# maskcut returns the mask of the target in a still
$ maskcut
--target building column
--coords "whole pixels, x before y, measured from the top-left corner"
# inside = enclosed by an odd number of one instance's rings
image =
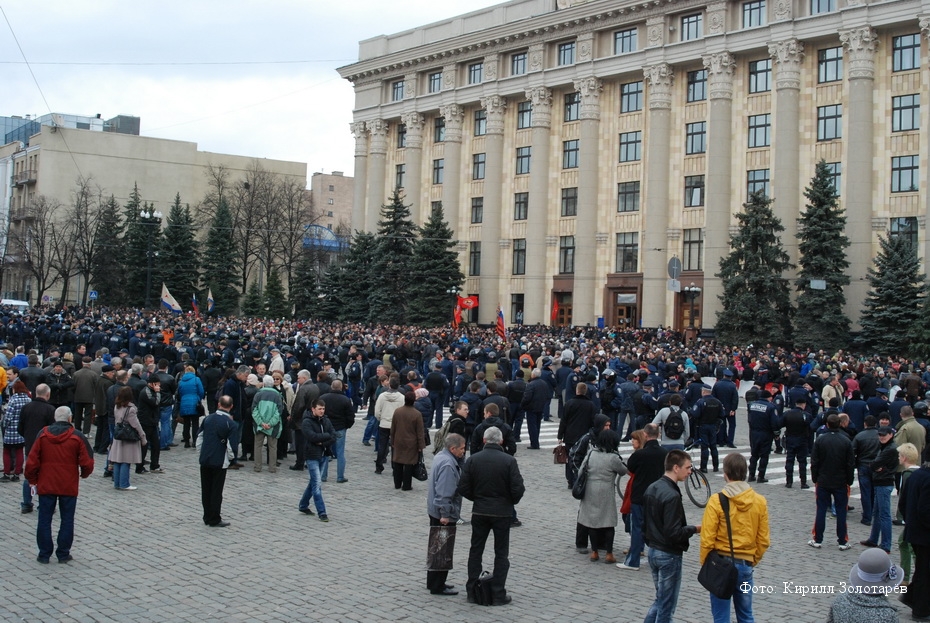
[[[774,105],[774,143],[773,166],[770,171],[771,187],[770,197],[775,199],[772,208],[786,230],[780,238],[792,264],[798,264],[797,218],[800,214],[799,202],[800,198],[799,144],[800,140],[799,107],[801,65],[804,55],[804,44],[795,39],[790,39],[769,44],[769,53],[773,60],[776,91]],[[741,191],[740,204],[745,201],[745,191]],[[741,188],[745,189],[747,183],[744,178]]]
[[[846,233],[851,243],[848,255],[850,283],[846,293],[846,314],[854,323],[853,328],[857,331],[862,302],[866,299],[869,288],[867,273],[872,263],[871,248],[872,234],[870,225],[873,214],[873,157],[874,153],[873,98],[875,67],[875,54],[878,43],[875,31],[869,25],[844,31],[839,34],[847,59],[848,77],[847,106],[848,130],[846,150],[847,157],[846,169],[843,173],[845,188],[842,195],[846,214]]]
[[[467,232],[467,228],[460,227],[460,186],[463,175],[461,167],[462,132],[464,117],[463,107],[455,104],[441,106],[440,111],[445,120],[445,137],[443,153],[444,163],[444,175],[442,193],[442,202],[445,218],[456,236],[461,240],[463,232]]]
[[[524,295],[524,325],[550,324],[549,306],[547,264],[545,238],[547,234],[550,145],[551,110],[551,90],[541,86],[526,90],[526,98],[532,102],[532,131],[531,154],[533,160],[531,164],[528,197],[528,209],[525,234],[526,242],[526,267]]]
[[[644,67],[644,75],[649,86],[648,95],[649,110],[646,136],[647,140],[646,151],[645,190],[644,232],[640,245],[643,261],[643,294],[641,304],[641,324],[645,327],[655,327],[666,322],[666,247],[669,201],[668,195],[670,159],[670,115],[672,99],[673,71],[668,63]]]
[[[367,193],[368,202],[365,217],[365,231],[376,233],[378,227],[381,206],[387,203],[388,198],[385,192],[386,159],[389,124],[386,120],[377,119],[366,123],[370,136],[368,188]]]
[[[406,171],[405,188],[405,202],[409,204],[413,221],[421,226],[426,219],[427,212],[423,210],[422,201],[423,192],[421,187],[422,173],[422,154],[424,117],[416,112],[404,113],[401,117],[406,129],[405,167]]]
[[[600,118],[599,99],[604,84],[594,76],[575,81],[573,87],[581,94],[579,146],[578,199],[575,234],[575,273],[572,303],[572,324],[577,325],[596,325],[595,300],[595,288],[602,280],[597,274],[596,245],[599,171]]]
[[[930,235],[925,230],[924,235],[925,237],[923,263],[923,270],[925,274],[930,270]],[[922,15],[919,19],[919,26],[923,35],[930,41],[930,15]],[[925,217],[930,215],[930,192],[924,192],[925,202],[924,213]],[[926,135],[925,133],[924,145],[920,146],[920,151],[926,153],[928,148],[926,142]],[[930,188],[930,184],[925,183],[923,188]],[[923,113],[921,118],[926,118]]]
[[[354,191],[351,221],[352,232],[365,230],[365,221],[367,190],[368,144],[368,137],[365,121],[350,123],[350,129],[355,139],[354,182]]]
[[[703,268],[702,319],[701,326],[708,328],[715,326],[717,314],[723,309],[719,298],[723,293],[722,281],[716,276],[722,258],[729,253],[729,227],[733,202],[731,198],[732,103],[735,62],[730,52],[721,52],[703,57],[704,66],[708,69],[709,88],[708,140],[706,162],[705,197],[704,258]]]
[[[498,95],[492,95],[480,99],[481,106],[487,111],[486,160],[486,173],[484,188],[483,224],[481,228],[481,277],[479,281],[479,324],[489,324],[495,322],[497,305],[504,305],[500,299],[500,281],[501,277],[500,252],[502,182],[503,174],[503,148],[504,114],[506,107],[506,99]]]

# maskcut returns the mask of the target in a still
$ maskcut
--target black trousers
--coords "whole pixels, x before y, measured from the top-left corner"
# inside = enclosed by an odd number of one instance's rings
[[[907,592],[900,596],[900,601],[911,608],[914,617],[924,617],[930,615],[930,546],[911,544],[915,555],[914,569]]]
[[[81,431],[85,436],[89,434],[93,421],[93,416],[94,403],[75,403],[75,408],[73,420],[74,428]]]
[[[295,461],[295,465],[302,469],[305,467],[306,454],[305,453],[305,439],[300,429],[294,429]]]
[[[97,416],[95,422],[97,426],[94,443],[94,450],[96,453],[105,454],[110,446],[110,433],[107,415]]]
[[[150,465],[148,469],[156,469],[160,467],[159,458],[160,460],[160,441],[157,426],[151,425],[143,425],[142,427],[146,437],[147,444],[142,449],[142,463],[137,465],[137,469],[141,469],[146,458],[147,452],[151,451]]]
[[[494,567],[492,581],[492,593],[495,600],[506,596],[505,582],[509,571],[509,535],[513,517],[500,517],[472,514],[472,535],[468,563],[468,588],[476,584],[482,572],[482,558],[488,537],[493,530],[494,536]]]
[[[445,587],[448,575],[448,571],[427,571],[427,588],[432,592],[441,592]],[[430,526],[438,526],[442,525],[440,519],[429,515],[429,522]]]
[[[216,525],[222,521],[221,514],[221,509],[223,497],[223,493],[226,477],[226,469],[216,467],[200,466],[202,493],[202,503],[204,511],[203,520],[206,525]]]
[[[194,413],[193,415],[185,415],[181,416],[183,421],[182,437],[185,444],[190,443],[196,444],[196,442],[199,432],[199,425],[200,417]]]
[[[415,465],[409,465],[397,463],[392,461],[392,471],[395,489],[410,490],[412,489],[412,477]]]
[[[376,469],[379,473],[384,467],[390,445],[390,428],[379,428],[379,432],[376,460]]]

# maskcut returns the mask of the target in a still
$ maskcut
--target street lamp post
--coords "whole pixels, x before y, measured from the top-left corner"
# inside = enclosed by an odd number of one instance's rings
[[[702,291],[700,287],[696,286],[694,282],[691,282],[689,286],[685,287],[684,291],[688,297],[690,302],[689,325],[689,331],[692,335],[692,339],[693,339],[695,328],[694,321],[695,301]]]
[[[446,293],[452,298],[454,303],[456,297],[461,290],[456,286],[452,286],[446,289]],[[455,305],[453,305],[452,312],[452,323],[454,326],[455,320]]]
[[[153,248],[153,243],[156,230],[155,227],[160,227],[161,220],[163,216],[159,211],[150,211],[144,210],[140,212],[141,224],[147,226],[147,268],[146,285],[145,308],[150,310],[151,306],[151,291],[154,253]]]

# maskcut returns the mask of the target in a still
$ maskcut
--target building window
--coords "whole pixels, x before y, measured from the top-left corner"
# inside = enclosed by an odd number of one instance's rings
[[[833,188],[838,198],[841,192],[842,163],[838,162],[834,162],[832,163],[827,163],[827,167],[829,172]]]
[[[770,145],[770,114],[764,114],[760,115],[752,115],[748,117],[748,147],[753,148],[766,147]]]
[[[563,142],[563,156],[562,167],[563,169],[576,168],[578,167],[579,157],[579,141],[576,139]]]
[[[516,149],[516,175],[529,174],[530,170],[531,148],[527,146],[528,147],[521,147]]]
[[[474,63],[468,66],[468,84],[480,84],[483,79],[483,63]]]
[[[817,108],[817,118],[818,122],[817,131],[817,141],[823,141],[837,139],[842,137],[842,105],[838,104],[834,105],[822,106]]]
[[[826,13],[835,11],[836,5],[836,0],[811,0],[810,9],[811,15]]]
[[[574,273],[574,251],[575,249],[574,236],[561,236],[559,240],[559,274],[570,274]]]
[[[524,238],[512,240],[512,275],[521,275],[525,274],[526,266],[526,239]]]
[[[618,184],[618,197],[617,212],[634,212],[639,211],[640,199],[640,181],[633,181],[631,182],[622,182]]]
[[[638,253],[639,249],[638,240],[638,232],[625,232],[617,234],[616,241],[616,273],[634,273],[638,272]]]
[[[519,52],[511,55],[511,75],[524,75],[527,71],[527,52]]]
[[[334,192],[335,190],[335,186],[333,185],[328,185],[328,188],[329,192]]]
[[[756,170],[751,170],[747,171],[747,196],[759,191],[761,191],[767,198],[769,195],[769,169],[760,169]]]
[[[432,180],[433,185],[443,184],[444,164],[444,159],[433,159]]]
[[[686,123],[686,154],[698,154],[706,152],[706,122]]]
[[[471,224],[481,224],[483,221],[483,197],[473,197],[471,200]]]
[[[889,233],[889,237],[902,237],[908,240],[915,252],[918,244],[918,225],[916,217],[897,217],[890,219]]]
[[[401,101],[404,96],[404,80],[392,82],[391,89],[391,97],[392,101]]]
[[[477,154],[473,154],[473,180],[483,180],[485,177],[486,153],[479,153]]]
[[[578,191],[577,187],[573,187],[569,188],[563,188],[561,191],[561,217],[571,217],[577,215],[577,209]]]
[[[523,129],[530,128],[532,123],[532,102],[529,101],[519,102],[517,108],[517,129]]]
[[[469,242],[469,276],[480,276],[481,260],[481,241]]]
[[[641,158],[641,153],[642,131],[634,131],[636,132],[620,133],[620,145],[619,162],[639,161]]]
[[[893,132],[907,131],[919,129],[920,94],[911,94],[913,95],[896,96],[892,98],[892,128]]]
[[[621,113],[628,113],[642,110],[643,98],[643,81],[621,84]]]
[[[580,93],[576,92],[564,95],[564,121],[567,122],[578,120],[580,115],[580,104],[581,98]]]
[[[920,33],[893,37],[893,71],[895,72],[916,69],[920,68],[920,52],[921,48]]]
[[[693,71],[687,72],[687,102],[704,101],[706,98],[707,69]]]
[[[521,325],[523,324],[524,301],[524,293],[516,293],[511,295],[511,317],[516,324]]]
[[[406,139],[407,129],[405,124],[399,124],[397,127],[397,139],[396,144],[397,148],[401,149],[406,147]]]
[[[445,121],[444,117],[437,117],[434,121],[434,142],[438,143],[445,141]]]
[[[697,175],[693,176],[685,176],[684,207],[698,207],[704,205],[704,193],[705,179],[704,175]]]
[[[765,0],[755,0],[748,2],[744,2],[742,6],[742,22],[743,28],[750,28],[765,25],[766,21],[766,5]]]
[[[636,28],[632,28],[615,32],[614,37],[614,54],[622,54],[634,52],[637,50],[637,32]]]
[[[698,227],[693,229],[685,229],[683,232],[683,248],[682,269],[688,271],[699,271],[703,269],[703,230]]]
[[[441,91],[442,87],[442,72],[433,72],[428,75],[428,93],[437,93]]]
[[[764,59],[757,61],[753,61],[749,63],[749,93],[758,93],[771,91],[771,59]]]
[[[435,215],[439,213],[442,208],[442,201],[431,201],[430,207],[431,211],[431,214]]]
[[[575,41],[558,44],[558,66],[574,65],[575,61]]]
[[[900,192],[915,192],[918,190],[919,178],[919,156],[916,155],[892,157],[892,171],[891,192],[895,193]]]
[[[403,188],[405,185],[405,164],[397,164],[395,167],[395,188]]]
[[[483,109],[475,110],[474,117],[474,136],[482,136],[486,135],[487,129],[487,111]]]
[[[842,47],[837,47],[818,50],[818,83],[824,83],[842,80],[843,74],[842,51]]]
[[[514,194],[514,220],[526,220],[528,215],[528,192],[520,192]]]
[[[702,37],[702,14],[698,13],[681,17],[681,40],[684,41],[697,39]]]

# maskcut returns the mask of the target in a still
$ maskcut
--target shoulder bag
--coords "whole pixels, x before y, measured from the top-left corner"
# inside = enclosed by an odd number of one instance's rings
[[[582,500],[585,495],[587,476],[588,478],[588,464],[591,454],[594,450],[592,447],[588,452],[579,469],[572,490],[572,495],[575,499]]]
[[[736,587],[738,576],[734,554],[731,524],[729,514],[729,500],[721,491],[718,495],[726,519],[730,553],[729,557],[723,555],[716,551],[712,551],[707,555],[698,575],[699,583],[715,596],[721,599],[730,599]]]
[[[137,442],[141,440],[141,438],[137,430],[132,427],[130,423],[126,421],[125,412],[123,418],[119,423],[116,424],[114,432],[114,439],[126,442]]]
[[[428,473],[424,461],[423,453],[419,452],[418,461],[414,467],[413,476],[416,480],[421,481],[426,481],[428,478]]]

